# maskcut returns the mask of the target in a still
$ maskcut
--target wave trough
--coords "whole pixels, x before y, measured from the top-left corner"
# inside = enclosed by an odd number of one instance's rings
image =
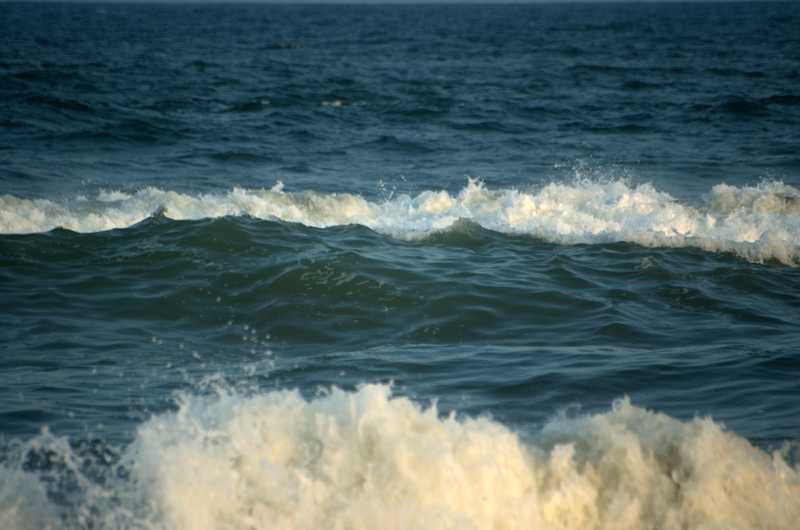
[[[472,180],[458,194],[427,190],[415,196],[400,194],[383,201],[370,201],[359,195],[346,193],[286,192],[280,182],[271,189],[234,188],[228,192],[191,195],[149,187],[134,193],[104,190],[92,198],[83,197],[61,202],[20,198],[8,195],[0,197],[0,234],[17,234],[45,232],[60,227],[79,232],[94,232],[128,227],[160,212],[169,219],[183,220],[246,215],[261,219],[292,222],[314,227],[359,224],[384,234],[405,239],[420,238],[452,227],[464,219],[496,232],[528,235],[556,243],[581,244],[628,242],[651,247],[692,247],[712,251],[732,252],[750,261],[776,260],[796,267],[800,258],[800,190],[780,182],[765,182],[755,186],[736,187],[720,183],[712,188],[700,205],[685,204],[650,184],[633,185],[624,181],[579,181],[572,183],[551,183],[537,190],[507,189],[490,190],[480,181]]]

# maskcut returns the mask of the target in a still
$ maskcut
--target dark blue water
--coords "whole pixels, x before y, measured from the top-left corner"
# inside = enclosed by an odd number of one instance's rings
[[[4,529],[487,528],[629,529],[794,528],[800,514],[800,270],[800,3],[648,4],[374,6],[0,4],[0,527]]]

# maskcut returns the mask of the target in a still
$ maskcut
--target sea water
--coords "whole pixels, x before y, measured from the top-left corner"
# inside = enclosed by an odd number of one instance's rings
[[[230,5],[0,4],[0,529],[149,530],[328,529],[795,530],[800,515],[800,7],[797,3],[542,5]]]

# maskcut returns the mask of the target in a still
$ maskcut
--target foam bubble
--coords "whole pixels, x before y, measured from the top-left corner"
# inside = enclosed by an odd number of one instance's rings
[[[177,411],[156,416],[141,426],[123,458],[127,479],[108,480],[94,498],[114,499],[114,504],[80,508],[80,513],[89,515],[91,528],[140,528],[180,530],[243,529],[463,529],[662,530],[751,529],[792,530],[800,517],[800,468],[793,467],[776,454],[767,454],[707,418],[684,422],[619,401],[609,412],[572,419],[555,419],[527,440],[488,418],[441,417],[434,406],[424,408],[403,397],[394,397],[387,386],[367,385],[352,393],[336,389],[309,401],[294,392],[284,391],[246,397],[225,391],[214,397],[184,396]],[[11,521],[11,529],[31,527],[26,518],[47,516],[53,512],[37,505],[40,486],[0,468],[0,480],[22,488],[0,487],[0,521]],[[60,526],[50,521],[35,521],[41,528]]]
[[[0,528],[11,530],[45,530],[56,527],[56,512],[51,502],[48,500],[44,486],[36,476],[17,469],[10,469],[0,464]]]
[[[442,191],[425,191],[415,196],[397,194],[384,201],[370,201],[358,195],[344,193],[286,192],[280,183],[271,189],[233,189],[227,192],[191,195],[149,187],[131,194],[105,190],[92,199],[57,202],[0,196],[0,233],[35,233],[62,227],[82,233],[130,226],[158,212],[174,220],[244,215],[321,227],[356,223],[398,238],[419,238],[451,227],[461,220],[470,220],[488,229],[504,233],[525,234],[562,244],[628,242],[653,247],[693,247],[711,251],[727,251],[756,262],[774,259],[791,266],[800,263],[800,190],[777,181],[742,187],[718,184],[698,206],[684,203],[648,184],[632,185],[625,181],[579,181],[571,183],[551,183],[537,190],[505,189],[492,190],[472,179],[457,195]]]

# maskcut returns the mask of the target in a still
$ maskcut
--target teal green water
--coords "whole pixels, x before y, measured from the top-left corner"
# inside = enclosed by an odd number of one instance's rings
[[[355,225],[322,229],[240,217],[177,222],[159,216],[124,230],[83,235],[60,230],[44,235],[3,238],[3,307],[9,316],[4,334],[7,347],[24,348],[27,355],[3,361],[12,383],[3,390],[8,433],[32,434],[43,424],[72,433],[112,418],[117,432],[126,434],[140,419],[141,411],[160,406],[205,375],[219,372],[238,382],[273,388],[307,388],[335,384],[349,388],[366,381],[391,381],[421,398],[437,398],[444,406],[474,413],[488,412],[511,423],[538,423],[566,404],[604,409],[612,399],[628,393],[640,403],[683,416],[713,411],[715,417],[758,440],[791,439],[797,428],[793,405],[798,365],[795,354],[800,274],[792,267],[752,264],[733,255],[690,249],[652,249],[626,243],[569,246],[489,231],[469,223],[415,241],[397,240]],[[31,410],[30,398],[46,406]]]

